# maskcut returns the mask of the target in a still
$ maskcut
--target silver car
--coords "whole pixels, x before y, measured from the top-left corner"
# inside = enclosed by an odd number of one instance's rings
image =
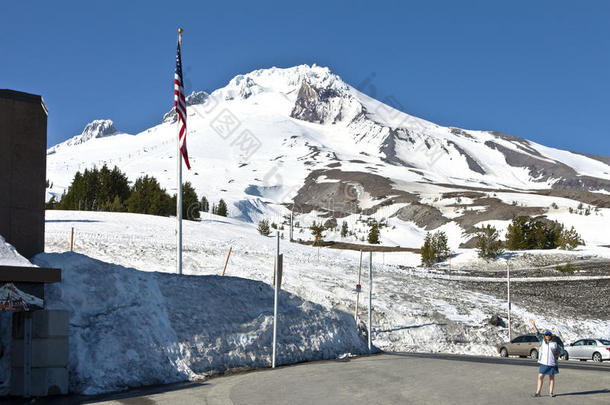
[[[564,355],[564,359],[578,359],[582,361],[591,360],[597,362],[601,362],[605,360],[610,360],[610,340],[604,339],[596,339],[588,338],[579,340],[565,347],[566,354]]]

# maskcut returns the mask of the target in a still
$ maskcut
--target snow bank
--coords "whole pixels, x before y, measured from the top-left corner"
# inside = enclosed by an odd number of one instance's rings
[[[52,267],[62,267],[63,282],[47,286],[46,303],[48,309],[66,309],[70,311],[70,390],[88,395],[146,385],[175,382],[199,378],[209,372],[217,372],[240,367],[265,367],[270,365],[273,322],[273,288],[262,282],[233,277],[207,276],[179,276],[165,273],[145,272],[96,260],[84,255],[69,252],[58,254],[40,254],[34,259],[37,264]],[[356,330],[354,320],[350,315],[309,302],[283,291],[280,295],[280,310],[278,336],[278,364],[333,358],[345,353],[363,353],[367,351],[366,344]]]
[[[12,245],[5,241],[4,237],[0,234],[0,265],[21,266],[33,266],[27,259],[20,255],[17,251]]]

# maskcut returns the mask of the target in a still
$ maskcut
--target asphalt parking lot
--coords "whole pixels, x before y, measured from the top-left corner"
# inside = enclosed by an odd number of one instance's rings
[[[593,404],[610,404],[610,363],[597,364],[570,361],[562,363],[557,379],[554,399],[548,396],[548,385],[545,381],[542,398],[531,398],[536,382],[537,366],[534,360],[514,358],[497,358],[435,354],[388,353],[339,361],[323,361],[249,372],[213,378],[203,382],[149,388],[97,398],[81,399],[78,403],[127,404],[331,404],[506,404],[514,405],[538,403]]]

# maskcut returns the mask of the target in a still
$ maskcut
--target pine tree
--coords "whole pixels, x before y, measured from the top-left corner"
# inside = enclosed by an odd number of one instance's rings
[[[432,236],[429,231],[426,235],[423,246],[421,248],[421,259],[422,265],[427,266],[431,266],[435,261],[435,257],[434,252],[432,246]]]
[[[557,247],[562,233],[564,229],[563,225],[555,221],[546,221],[526,216],[521,216],[514,219],[508,227],[506,239],[506,247],[511,250],[544,249],[553,249]]]
[[[476,246],[479,257],[486,259],[494,259],[501,255],[504,251],[499,236],[499,234],[496,228],[488,224],[488,225],[480,229],[477,233],[477,239]]]
[[[573,226],[569,230],[563,229],[559,238],[558,243],[558,247],[565,250],[573,250],[580,245],[584,245],[584,241]]]
[[[220,216],[227,217],[227,206],[223,199],[221,199],[218,204],[216,214]]]
[[[269,236],[271,232],[270,230],[269,221],[265,219],[264,219],[260,221],[259,221],[257,229],[260,234],[265,236]]]
[[[94,168],[90,170],[86,169],[83,173],[77,172],[68,190],[56,206],[56,208],[71,210],[107,210],[114,205],[114,200],[117,195],[121,204],[129,197],[130,193],[129,183],[126,176],[115,166],[111,172],[105,164],[100,170]]]
[[[343,237],[344,238],[348,236],[348,231],[349,233],[348,226],[348,225],[346,221],[343,221],[341,229],[341,237]]]
[[[437,231],[433,236],[432,240],[432,244],[434,252],[436,262],[441,262],[445,260],[449,257],[450,253],[448,246],[448,239],[445,232],[441,231]]]
[[[322,223],[319,223],[319,224],[314,221],[310,227],[309,229],[310,229],[312,234],[315,238],[317,241],[318,237],[322,239],[324,235],[323,234],[325,228]]]
[[[165,216],[176,215],[176,205],[175,196],[171,197],[166,193],[165,189],[162,189],[157,181],[154,177],[145,176],[137,179],[132,188],[131,196],[126,200],[126,205],[128,212],[140,213]]]
[[[445,232],[439,231],[433,234],[429,232],[426,235],[424,243],[421,249],[421,256],[422,264],[426,266],[430,266],[435,263],[441,262],[447,259],[450,253],[448,246],[448,239]]]
[[[373,221],[370,225],[368,236],[368,243],[371,244],[380,244],[379,233],[379,226],[377,222]]]
[[[201,211],[205,212],[209,212],[209,203],[206,197],[204,196],[202,196],[200,203],[201,207]]]
[[[183,218],[189,220],[195,220],[200,218],[200,205],[198,197],[195,191],[190,182],[185,182],[182,187],[182,204]]]
[[[506,237],[506,245],[508,249],[513,250],[518,250],[527,249],[528,245],[527,234],[529,231],[528,219],[524,216],[520,216],[513,219],[512,223],[508,227]]]
[[[115,212],[122,212],[126,211],[126,208],[123,202],[118,195],[115,195],[115,197],[112,202],[108,208],[108,211]]]

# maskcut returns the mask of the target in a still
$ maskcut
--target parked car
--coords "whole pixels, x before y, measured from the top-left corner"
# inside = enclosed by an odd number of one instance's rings
[[[597,362],[601,362],[605,360],[610,360],[610,340],[606,339],[596,339],[588,338],[579,340],[565,347],[566,352],[565,359],[578,359],[582,361],[591,360]]]
[[[534,359],[538,359],[538,352],[540,344],[535,334],[528,334],[516,337],[509,342],[505,342],[496,346],[500,356],[504,357],[513,356],[528,357]],[[552,340],[563,346],[563,343],[559,337],[553,336]]]

